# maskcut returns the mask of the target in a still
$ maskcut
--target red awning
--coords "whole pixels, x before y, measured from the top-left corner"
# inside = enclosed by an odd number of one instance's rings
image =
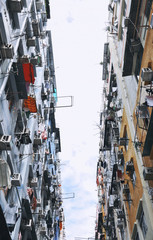
[[[23,65],[22,63],[24,75],[25,81],[30,83],[34,84],[35,80],[34,76],[34,72],[33,65],[30,63],[24,63]]]

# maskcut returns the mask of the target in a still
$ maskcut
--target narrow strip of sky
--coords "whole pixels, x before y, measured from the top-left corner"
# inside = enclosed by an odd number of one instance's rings
[[[54,54],[55,71],[57,83],[57,90],[58,96],[74,95],[74,106],[70,108],[57,109],[56,114],[57,124],[59,125],[61,133],[61,145],[62,151],[59,157],[64,164],[62,167],[62,185],[64,193],[75,192],[75,198],[64,200],[64,207],[66,223],[66,239],[71,240],[78,236],[87,238],[94,236],[95,222],[95,218],[90,216],[96,216],[97,193],[96,191],[96,164],[98,159],[99,149],[99,129],[96,124],[99,124],[99,114],[101,102],[102,84],[102,69],[100,63],[103,57],[103,46],[106,41],[105,23],[107,20],[108,1],[100,0],[52,0],[50,4],[51,6],[51,20],[50,27],[52,31],[53,48]]]

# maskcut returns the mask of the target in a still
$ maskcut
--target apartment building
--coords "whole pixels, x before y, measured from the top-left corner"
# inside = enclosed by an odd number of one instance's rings
[[[149,240],[153,239],[153,179],[152,144],[153,140],[152,133],[152,105],[153,58],[153,51],[152,47],[153,35],[153,5],[152,1],[130,0],[121,0],[119,1],[110,1],[108,8],[107,42],[104,46],[103,61],[103,69],[102,78],[104,87],[103,88],[102,104],[100,118],[100,132],[99,155],[97,166],[98,209],[96,228],[95,239],[116,239]]]
[[[52,42],[51,31],[47,30],[47,21],[50,16],[50,6],[48,0],[0,0],[0,221],[1,225],[0,230],[0,239],[13,240],[22,239],[26,240],[45,239],[60,239],[61,235],[64,236],[64,211],[62,205],[61,172],[60,166],[59,153],[61,151],[60,130],[56,125],[55,111],[58,99],[57,94]]]

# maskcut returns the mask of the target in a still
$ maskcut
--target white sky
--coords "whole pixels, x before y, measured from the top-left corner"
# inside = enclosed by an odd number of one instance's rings
[[[97,198],[96,185],[96,168],[99,152],[99,130],[96,124],[99,124],[99,114],[101,103],[102,75],[102,68],[99,63],[103,60],[103,46],[106,41],[106,33],[103,29],[106,27],[108,8],[108,0],[51,0],[51,26],[53,46],[55,70],[57,85],[57,90],[58,96],[65,96],[70,95],[74,96],[74,106],[71,108],[63,108],[56,110],[56,118],[57,126],[60,127],[62,152],[60,153],[60,157],[62,164],[62,181],[63,193],[75,193],[75,198],[64,200],[64,204],[66,235],[66,240],[72,240],[76,237],[86,237],[84,238],[94,237]]]

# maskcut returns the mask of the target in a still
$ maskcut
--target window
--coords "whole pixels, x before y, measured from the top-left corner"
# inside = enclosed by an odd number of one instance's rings
[[[125,125],[124,129],[123,136],[124,137],[120,138],[120,146],[124,146],[124,147],[127,152],[128,148],[128,143],[129,141],[126,127]]]
[[[135,187],[136,183],[136,174],[134,170],[133,172],[133,176],[132,177],[133,181],[132,184],[133,182],[133,187]]]
[[[127,195],[127,199],[129,207],[130,209],[132,202],[130,191],[129,192]]]
[[[139,221],[140,226],[144,237],[145,238],[148,228],[147,226],[146,219],[144,213],[144,211],[142,210]]]

